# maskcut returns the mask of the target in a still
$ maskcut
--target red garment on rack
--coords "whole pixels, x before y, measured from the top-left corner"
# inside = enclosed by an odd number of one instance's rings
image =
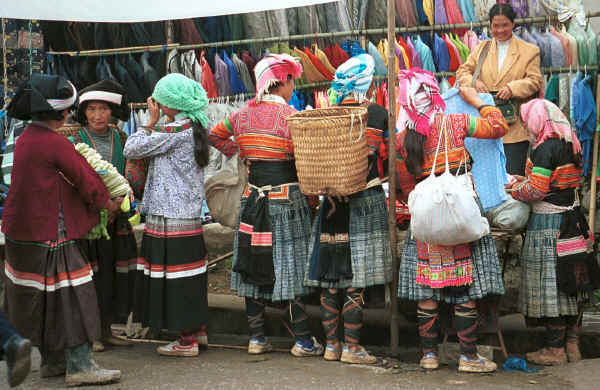
[[[251,55],[248,50],[244,50],[241,55],[242,60],[246,65],[249,71],[255,85],[256,85],[256,80],[254,70],[254,68],[257,62]]]
[[[404,65],[407,65],[407,69],[411,69],[413,67],[412,60],[412,53],[409,46],[408,45],[400,35],[398,38],[398,43],[404,50],[408,58],[409,63]]]
[[[303,51],[309,58],[311,62],[323,76],[324,77],[328,80],[333,80],[334,76],[334,74],[330,72],[316,56],[312,53],[308,47],[303,47]]]
[[[350,58],[346,52],[337,44],[335,45],[330,45],[323,49],[328,58],[330,62],[336,69],[342,64]]]
[[[179,29],[179,43],[184,44],[195,44],[204,43],[200,34],[196,28],[195,24],[193,19],[182,19],[177,21]]]
[[[202,80],[201,84],[205,90],[207,94],[208,98],[214,98],[218,97],[218,91],[214,75],[204,55],[204,50],[200,57],[200,62],[202,70]]]
[[[444,34],[441,36],[448,49],[450,59],[449,70],[454,73],[461,65],[461,61],[460,54],[457,47],[451,42],[447,34]],[[451,86],[454,86],[456,79],[452,76],[447,78]]]
[[[446,11],[448,22],[450,24],[464,24],[465,22],[458,5],[456,0],[443,0]],[[456,32],[460,35],[462,35],[468,30],[464,29],[457,29]]]

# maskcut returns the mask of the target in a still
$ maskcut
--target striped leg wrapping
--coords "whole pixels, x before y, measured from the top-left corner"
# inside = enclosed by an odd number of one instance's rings
[[[471,356],[477,354],[477,349],[476,345],[477,339],[477,327],[478,313],[476,308],[472,308],[462,305],[457,305],[455,308],[455,324],[460,346],[461,353],[466,354]]]
[[[299,297],[297,299],[289,302],[289,307],[288,311],[289,315],[289,320],[296,339],[301,341],[305,341],[310,340],[311,336],[308,321],[308,316],[305,311],[301,303]]]
[[[264,320],[265,304],[259,300],[247,297],[245,299],[247,316],[248,320],[249,330],[249,334],[250,338],[257,338],[264,337],[265,334],[264,329]]]
[[[438,309],[429,309],[417,308],[418,330],[422,345],[423,353],[424,355],[430,352],[436,352],[439,339],[439,314]]]
[[[338,326],[340,318],[340,308],[338,292],[332,293],[329,289],[323,288],[321,294],[321,306],[322,324],[325,334],[328,343],[333,344],[338,341]]]
[[[362,307],[364,303],[363,296],[363,289],[352,291],[347,291],[347,292],[344,298],[343,312],[344,326],[344,336],[346,344],[359,344],[360,338],[360,331],[362,327],[362,322],[363,318]]]

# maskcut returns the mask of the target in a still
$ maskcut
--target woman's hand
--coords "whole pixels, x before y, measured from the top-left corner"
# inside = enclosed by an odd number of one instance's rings
[[[513,95],[511,89],[507,86],[506,86],[501,89],[498,92],[496,96],[500,99],[505,100],[511,99]]]
[[[119,214],[121,210],[120,207],[123,200],[123,197],[117,197],[119,198],[109,199],[106,204],[105,207],[108,211],[108,225],[109,225],[114,221],[115,217]]]
[[[489,90],[484,83],[480,80],[476,80],[474,86],[477,92],[482,93],[489,93]]]
[[[146,127],[150,128],[154,127],[159,120],[160,118],[160,108],[158,104],[152,97],[148,97],[147,100],[148,108],[150,115],[150,120]]]
[[[459,93],[462,98],[468,103],[474,107],[479,107],[485,103],[482,100],[478,95],[478,93],[476,89],[471,87],[460,87],[459,89]]]

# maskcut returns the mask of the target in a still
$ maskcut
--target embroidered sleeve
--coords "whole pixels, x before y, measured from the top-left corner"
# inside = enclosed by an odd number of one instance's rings
[[[527,180],[521,183],[514,184],[512,195],[514,199],[525,201],[534,201],[544,199],[550,191],[551,180],[554,169],[552,162],[552,155],[553,149],[547,144],[542,143],[532,154],[531,158],[527,160],[527,167],[526,172],[527,176]]]
[[[466,136],[475,138],[494,139],[503,137],[508,130],[508,125],[501,112],[498,108],[491,106],[487,106],[481,109],[481,118],[477,118],[469,115],[467,122]]]
[[[228,157],[230,157],[237,153],[239,148],[237,144],[233,138],[234,134],[234,130],[230,120],[231,116],[226,118],[226,119],[219,123],[210,131],[209,138],[211,145],[220,151]]]

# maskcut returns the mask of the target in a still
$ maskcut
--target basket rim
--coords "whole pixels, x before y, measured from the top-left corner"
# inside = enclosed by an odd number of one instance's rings
[[[348,114],[333,115],[327,116],[311,116],[307,113],[311,113],[317,110],[322,111],[340,109],[338,108],[348,109],[345,107],[328,107],[326,108],[322,108],[310,110],[299,111],[286,118],[286,121],[295,120],[314,118],[315,119],[325,119],[344,118],[348,117]],[[368,109],[365,107],[348,107],[354,109],[358,109],[363,112],[359,113],[360,116],[364,115],[368,115]]]

